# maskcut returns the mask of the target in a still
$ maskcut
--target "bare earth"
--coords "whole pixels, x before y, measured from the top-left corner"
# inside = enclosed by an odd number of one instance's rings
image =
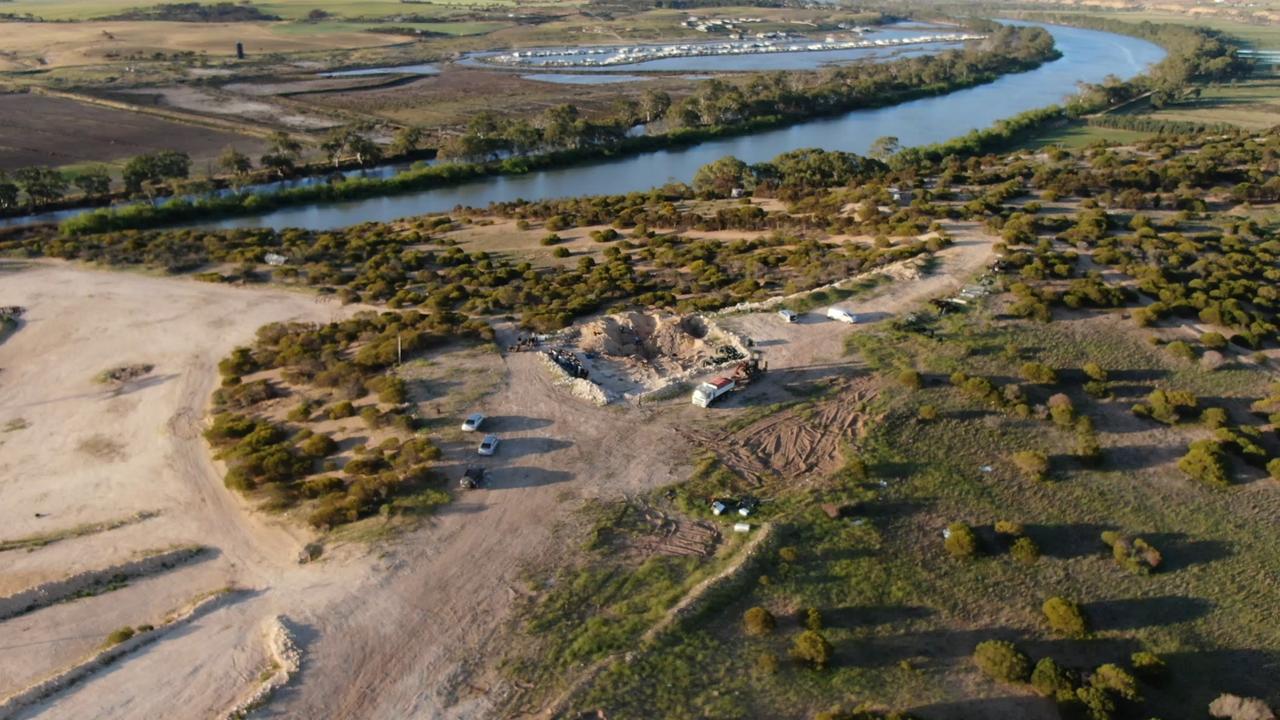
[[[218,360],[268,322],[289,319],[326,321],[346,312],[304,294],[41,264],[22,269],[0,265],[0,304],[27,307],[23,325],[0,346],[0,542],[153,511],[159,515],[116,529],[28,550],[0,551],[0,595],[124,562],[139,552],[190,542],[216,549],[210,558],[92,597],[43,608],[0,624],[0,698],[81,659],[116,628],[149,623],[198,594],[232,584],[252,590],[21,715],[46,718],[210,718],[225,712],[254,689],[267,660],[262,627],[279,614],[293,625],[303,653],[302,672],[259,713],[261,717],[466,718],[484,716],[506,691],[487,663],[500,654],[500,632],[529,564],[556,560],[555,527],[585,497],[613,498],[682,479],[694,432],[709,416],[682,398],[651,408],[622,404],[595,408],[553,385],[537,353],[512,353],[500,359],[500,389],[476,402],[504,443],[489,460],[490,485],[457,498],[424,527],[384,544],[330,547],[319,562],[297,565],[298,550],[309,538],[298,522],[249,511],[223,484],[200,433]],[[772,369],[762,382],[711,412],[717,413],[779,393],[789,376],[838,361],[849,326],[825,322],[785,324],[769,311],[722,319],[758,341]],[[957,244],[941,253],[939,270],[921,280],[896,282],[873,296],[845,303],[854,312],[893,314],[952,287],[986,263],[992,242],[973,227],[954,226]],[[445,433],[445,472],[453,479],[476,457],[471,434]],[[117,389],[93,381],[102,370],[132,363],[154,363],[152,373]],[[514,341],[514,329],[499,328],[499,347]]]

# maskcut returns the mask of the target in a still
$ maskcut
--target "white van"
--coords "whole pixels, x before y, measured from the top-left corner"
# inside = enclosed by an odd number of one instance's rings
[[[849,324],[854,324],[858,322],[855,315],[843,309],[835,307],[827,308],[826,316],[830,319]]]
[[[798,321],[798,314],[792,310],[786,309],[778,310],[778,316],[788,323],[794,323]]]

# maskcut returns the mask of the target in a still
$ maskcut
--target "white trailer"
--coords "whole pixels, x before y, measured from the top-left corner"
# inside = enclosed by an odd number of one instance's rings
[[[736,388],[736,382],[730,378],[720,377],[700,384],[693,390],[691,401],[693,405],[704,408],[708,408],[714,400]]]

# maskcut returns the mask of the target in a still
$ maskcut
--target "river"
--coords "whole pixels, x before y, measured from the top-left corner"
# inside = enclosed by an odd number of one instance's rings
[[[989,84],[878,109],[862,110],[747,136],[713,141],[690,147],[639,154],[613,160],[510,176],[499,176],[434,190],[319,205],[289,207],[259,215],[243,216],[201,225],[222,228],[264,227],[324,230],[372,221],[388,221],[407,216],[448,211],[458,205],[482,207],[494,202],[642,191],[672,181],[689,181],[699,166],[731,154],[749,163],[762,162],[787,151],[811,147],[865,153],[876,137],[896,135],[904,147],[943,141],[990,125],[1000,119],[1059,102],[1075,91],[1078,82],[1099,82],[1111,74],[1127,80],[1163,58],[1166,52],[1155,44],[1129,36],[1062,26],[1043,26],[1051,32],[1063,57],[1029,72],[1006,75]]]
[[[1150,42],[1118,34],[1061,26],[1041,25],[1051,32],[1063,57],[1029,72],[1002,76],[992,83],[882,108],[856,111],[755,134],[707,142],[689,147],[638,154],[615,159],[509,176],[495,176],[444,188],[343,202],[295,206],[263,213],[198,224],[203,227],[228,228],[265,227],[322,230],[436,212],[446,212],[458,205],[480,207],[496,202],[643,191],[670,181],[690,181],[699,166],[731,154],[748,163],[762,162],[790,150],[817,147],[865,154],[876,137],[895,135],[903,146],[930,144],[956,137],[1025,111],[1058,103],[1075,91],[1078,82],[1100,82],[1109,75],[1129,79],[1165,56],[1164,50]],[[48,220],[60,220],[83,211],[69,210],[49,214]],[[29,217],[0,221],[0,226],[32,221]]]

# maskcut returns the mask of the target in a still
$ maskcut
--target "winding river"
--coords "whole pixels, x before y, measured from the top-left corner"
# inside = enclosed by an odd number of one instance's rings
[[[459,205],[482,207],[494,202],[641,191],[672,181],[689,181],[699,166],[730,154],[750,163],[765,161],[787,151],[811,147],[865,153],[876,137],[896,135],[904,147],[938,142],[988,126],[1002,118],[1059,102],[1074,91],[1078,82],[1098,82],[1113,74],[1125,80],[1165,57],[1164,49],[1147,41],[1111,33],[1047,24],[1063,57],[1029,72],[1004,76],[989,84],[882,108],[857,111],[751,135],[708,142],[691,147],[653,152],[606,161],[512,176],[499,176],[435,190],[319,205],[289,207],[254,216],[240,216],[202,226],[225,228],[255,227],[329,229],[371,221],[388,221],[412,215],[447,211]]]
[[[1150,42],[1118,34],[1061,26],[1041,25],[1051,32],[1063,57],[1029,72],[1003,76],[992,83],[882,108],[856,111],[750,135],[717,140],[689,147],[659,151],[519,175],[490,177],[454,186],[418,192],[348,201],[289,207],[263,213],[198,224],[204,227],[229,228],[268,227],[279,229],[290,227],[322,230],[436,212],[446,212],[458,205],[480,207],[496,202],[643,191],[670,181],[689,181],[700,166],[730,154],[750,164],[768,160],[784,152],[813,147],[865,154],[876,137],[895,135],[903,146],[930,144],[956,137],[1025,111],[1058,103],[1075,91],[1078,82],[1099,82],[1111,74],[1126,80],[1164,57],[1164,50]],[[60,220],[80,211],[60,211],[47,219]],[[12,218],[9,222],[31,221],[27,218]]]

